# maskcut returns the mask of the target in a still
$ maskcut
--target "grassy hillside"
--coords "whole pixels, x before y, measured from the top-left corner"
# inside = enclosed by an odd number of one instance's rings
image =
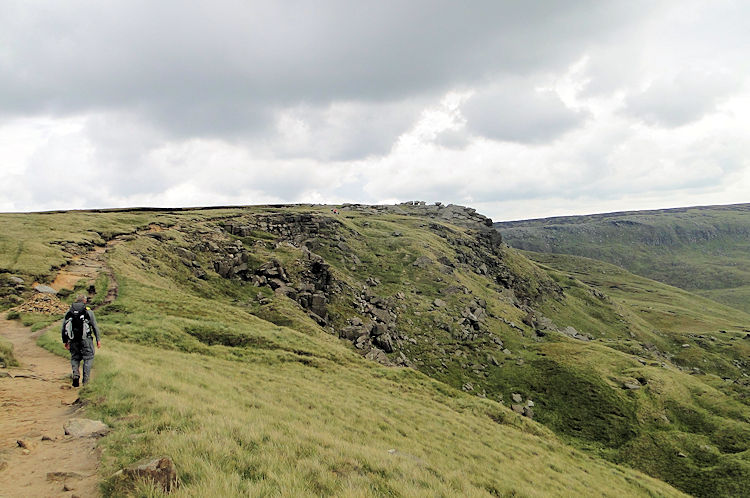
[[[679,287],[745,311],[750,311],[750,204],[688,208],[653,211],[630,212],[497,223],[495,227],[501,231],[506,242],[514,247],[532,251],[579,255],[613,263],[637,274]]]
[[[5,277],[50,279],[56,267],[95,244],[108,244],[107,260],[119,287],[116,301],[97,310],[105,336],[93,383],[82,392],[91,413],[102,417],[116,430],[104,440],[103,477],[143,456],[165,453],[174,459],[183,478],[180,493],[189,496],[258,494],[395,496],[444,495],[671,495],[678,492],[636,469],[697,496],[734,496],[744,493],[750,478],[750,440],[747,372],[749,315],[595,262],[532,260],[504,245],[482,216],[450,206],[344,207],[338,215],[319,205],[201,210],[0,215],[0,222],[15,234],[9,245],[39,248],[31,256],[4,261]],[[146,493],[132,484],[107,477],[107,494]],[[54,350],[58,335],[52,330],[43,341]],[[37,224],[36,232],[17,229],[20,222]],[[24,321],[46,321],[24,313]]]

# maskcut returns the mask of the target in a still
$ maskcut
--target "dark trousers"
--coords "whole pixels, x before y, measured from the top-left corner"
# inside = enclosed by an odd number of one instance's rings
[[[90,377],[91,368],[93,364],[94,356],[94,349],[93,338],[87,337],[77,341],[74,340],[70,342],[70,346],[72,373],[73,379],[78,379],[80,376],[80,364],[83,363],[83,376],[82,383],[86,384]]]

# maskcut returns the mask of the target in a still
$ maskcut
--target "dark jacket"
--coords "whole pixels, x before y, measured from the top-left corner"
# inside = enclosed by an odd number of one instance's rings
[[[85,306],[87,304],[80,302],[76,302],[71,305],[71,309],[66,314],[63,320],[61,330],[62,340],[66,345],[69,341],[65,329],[65,324],[67,320],[73,316],[73,311],[79,311],[85,310],[90,329],[96,338],[97,343],[100,339],[100,334],[93,311]]]

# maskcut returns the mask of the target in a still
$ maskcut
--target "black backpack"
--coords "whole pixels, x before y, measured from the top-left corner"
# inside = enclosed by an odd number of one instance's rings
[[[90,335],[90,327],[87,307],[83,303],[83,306],[75,306],[80,303],[74,303],[69,310],[69,318],[66,320],[65,327],[66,334],[69,340],[80,341],[82,338]]]

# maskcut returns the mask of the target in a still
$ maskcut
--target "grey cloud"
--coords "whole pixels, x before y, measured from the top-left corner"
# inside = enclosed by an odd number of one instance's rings
[[[708,73],[696,71],[685,71],[672,78],[660,78],[648,86],[644,91],[630,95],[627,100],[625,112],[649,123],[671,127],[683,125],[699,119],[716,109],[716,105],[740,87],[740,82],[735,75],[724,73]]]
[[[525,80],[512,80],[481,91],[468,100],[462,108],[467,121],[469,131],[484,137],[496,140],[526,143],[538,143],[554,139],[563,133],[581,124],[585,120],[586,114],[569,109],[554,92],[535,90],[531,81]]]
[[[414,123],[427,103],[423,98],[404,101],[370,104],[358,102],[341,102],[322,107],[305,105],[285,110],[282,114],[282,119],[295,120],[304,130],[304,136],[285,137],[284,133],[288,131],[281,122],[277,125],[278,132],[277,137],[268,139],[273,153],[279,158],[309,158],[328,161],[341,161],[354,160],[370,156],[379,156],[388,153],[396,139]]]
[[[267,131],[278,109],[304,104],[324,106],[334,101],[397,102],[416,95],[437,94],[453,86],[499,75],[565,66],[583,50],[591,37],[606,32],[610,26],[642,14],[625,2],[533,3],[484,1],[465,4],[450,1],[380,2],[242,2],[238,0],[218,3],[151,2],[131,0],[127,2],[4,2],[0,9],[0,45],[6,47],[0,56],[0,113],[65,113],[130,109],[179,136],[216,135]]]

